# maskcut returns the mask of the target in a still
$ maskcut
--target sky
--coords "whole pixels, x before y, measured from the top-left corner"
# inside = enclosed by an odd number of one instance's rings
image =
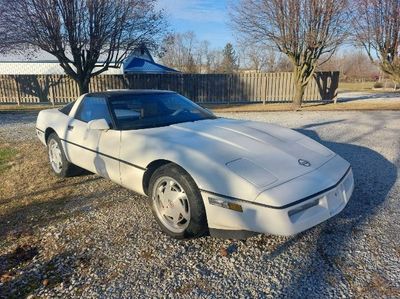
[[[164,10],[171,30],[174,32],[182,32],[193,31],[199,41],[204,40],[209,40],[211,48],[223,48],[228,42],[235,43],[235,39],[232,31],[228,24],[229,18],[227,9],[228,3],[236,0],[158,0],[156,8]],[[0,60],[24,60],[27,58],[23,55],[12,55],[0,55]],[[54,57],[46,53],[40,53],[36,59],[45,60],[54,60]]]
[[[227,42],[233,43],[235,40],[231,29],[228,24],[229,18],[227,10],[227,5],[230,0],[158,0],[158,8],[164,9],[167,18],[172,30],[175,32],[180,32],[193,31],[199,40],[208,40],[213,48],[223,48]]]

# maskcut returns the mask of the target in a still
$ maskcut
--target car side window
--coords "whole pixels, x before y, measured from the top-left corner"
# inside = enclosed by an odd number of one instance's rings
[[[121,101],[117,99],[110,102],[111,106],[116,118],[116,122],[118,127],[124,129],[128,128],[131,122],[140,122],[144,115],[143,102],[138,98],[133,98],[128,101]]]
[[[74,101],[72,102],[67,104],[58,110],[61,112],[65,114],[65,115],[69,115],[70,112],[76,101]]]
[[[110,126],[112,125],[111,116],[107,104],[106,99],[101,97],[86,96],[82,101],[76,113],[75,118],[84,122],[88,122],[92,120],[101,119],[105,119]]]

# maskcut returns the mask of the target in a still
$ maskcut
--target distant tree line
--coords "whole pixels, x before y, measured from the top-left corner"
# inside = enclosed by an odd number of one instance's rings
[[[284,56],[274,50],[244,43],[237,42],[236,45],[228,43],[222,48],[211,48],[208,40],[199,40],[194,32],[188,31],[181,33],[171,33],[166,36],[161,44],[158,59],[164,64],[185,73],[221,73],[248,72],[267,72],[292,71],[291,62]]]
[[[156,7],[156,0],[0,0],[0,54],[12,51],[25,53],[39,49],[55,56],[66,73],[78,83],[81,93],[87,92],[91,78],[113,67],[118,67],[134,48],[143,43],[158,50],[161,62],[187,73],[230,73],[240,71],[293,71],[295,80],[294,107],[300,107],[305,89],[317,70],[340,70],[344,79],[348,80],[362,76],[373,76],[378,69],[400,84],[400,0],[241,0],[229,2],[230,24],[238,37],[235,46],[229,43],[222,49],[215,49],[206,41],[199,41],[193,32],[179,33],[169,33],[166,16]],[[338,48],[347,44],[347,50],[338,55]],[[349,52],[350,47],[362,48],[363,52],[358,50]]]
[[[284,55],[273,49],[243,42],[238,42],[234,45],[229,43],[223,48],[216,48],[210,49],[210,44],[207,40],[199,41],[194,32],[189,31],[184,33],[176,33],[168,35],[161,45],[162,50],[159,54],[159,59],[163,64],[177,69],[185,73],[222,73],[245,72],[291,72],[293,67],[291,61]],[[340,80],[349,82],[356,81],[372,81],[379,77],[380,71],[378,66],[371,61],[367,54],[359,48],[349,45],[340,52],[334,53],[328,60],[323,63],[318,63],[317,71],[340,71]],[[322,62],[326,57],[321,57]]]
[[[237,71],[239,67],[238,60],[238,56],[232,44],[228,43],[223,49],[210,48],[210,42],[205,40],[199,41],[194,32],[190,31],[182,33],[169,33],[164,39],[161,45],[159,53],[159,58],[163,64],[174,68],[186,73],[231,73]]]
[[[345,43],[364,48],[370,62],[378,66],[382,71],[396,82],[400,82],[400,0],[240,0],[231,4],[230,13],[232,26],[239,36],[240,40],[261,48],[272,49],[283,54],[290,60],[295,77],[296,94],[293,103],[296,108],[301,105],[305,89],[317,70],[325,68],[324,64],[333,61],[332,57],[339,62],[339,56],[335,55],[337,49]],[[346,62],[342,66],[349,76],[364,71],[368,68],[367,73],[377,70],[369,64],[370,69],[363,53],[351,53],[353,60],[349,61],[345,56],[341,60]],[[355,65],[362,62],[363,65]],[[354,65],[349,67],[349,63]]]

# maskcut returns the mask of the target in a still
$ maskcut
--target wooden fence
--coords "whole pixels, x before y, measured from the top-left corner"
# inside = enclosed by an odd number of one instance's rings
[[[103,91],[109,89],[152,89],[173,90],[199,103],[231,103],[254,102],[292,102],[294,95],[294,85],[293,74],[288,72],[276,73],[230,74],[169,74],[165,75],[155,74],[142,74],[125,76],[121,75],[102,75],[92,78],[89,91]],[[0,75],[0,103],[50,103],[55,104],[68,102],[76,99],[79,95],[78,85],[66,75]],[[304,101],[318,101],[333,100],[336,96],[339,76],[339,72],[318,72],[305,90]]]

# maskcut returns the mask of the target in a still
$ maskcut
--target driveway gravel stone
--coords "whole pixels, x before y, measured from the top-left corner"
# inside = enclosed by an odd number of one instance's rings
[[[186,241],[173,240],[160,232],[145,198],[94,175],[86,175],[61,181],[73,189],[56,210],[48,215],[49,220],[32,227],[37,242],[35,248],[21,247],[23,262],[11,264],[9,256],[14,249],[12,244],[0,250],[0,265],[11,274],[0,281],[0,298],[27,296],[38,297],[107,298],[160,297],[182,298],[245,297],[268,298],[285,297],[294,298],[355,297],[378,298],[400,298],[400,171],[400,112],[389,111],[349,112],[331,112],[229,113],[218,116],[269,122],[293,128],[322,143],[352,163],[356,187],[350,202],[343,212],[323,224],[292,237],[260,235],[244,240],[226,240],[207,237]],[[41,157],[46,158],[44,147],[39,147],[34,135],[35,113],[1,113],[0,118],[0,142],[17,142],[33,144],[39,149]],[[7,193],[0,200],[0,205],[6,204]],[[0,239],[15,233],[11,231],[0,235]],[[54,184],[49,187],[55,189],[60,185]],[[11,221],[11,215],[3,215]],[[41,172],[50,170],[37,169]]]

